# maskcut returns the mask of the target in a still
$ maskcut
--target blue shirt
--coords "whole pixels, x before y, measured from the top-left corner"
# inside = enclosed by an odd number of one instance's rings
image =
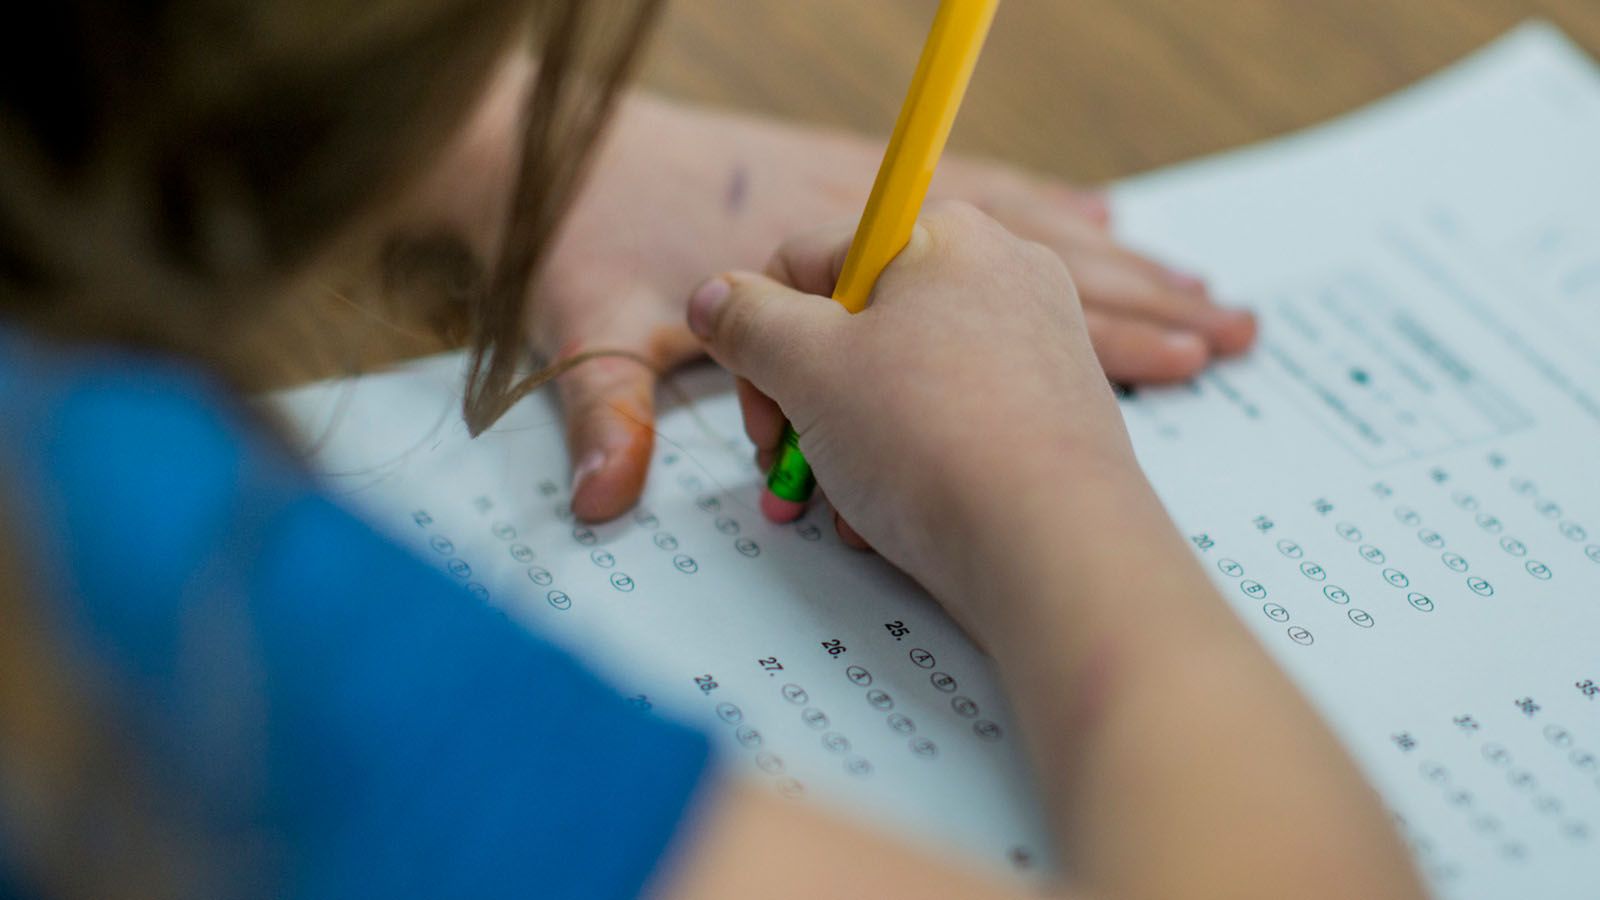
[[[321,494],[246,407],[186,365],[112,349],[49,347],[24,333],[0,330],[0,516],[31,580],[23,596],[49,626],[62,660],[119,720],[110,730],[184,827],[233,856],[217,895],[300,897],[622,897],[636,894],[655,870],[702,776],[709,752],[703,736],[634,709],[567,656],[407,554]],[[0,862],[6,859],[30,823],[0,821]],[[17,878],[0,863],[0,885]]]

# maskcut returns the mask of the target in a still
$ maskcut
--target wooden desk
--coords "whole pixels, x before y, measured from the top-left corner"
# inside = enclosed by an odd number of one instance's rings
[[[1105,180],[1273,136],[1318,122],[1392,92],[1459,58],[1526,18],[1543,15],[1600,56],[1600,0],[1004,0],[952,139],[952,148],[997,157],[1085,182]],[[888,133],[938,0],[674,0],[646,67],[645,83],[678,96],[884,134]]]

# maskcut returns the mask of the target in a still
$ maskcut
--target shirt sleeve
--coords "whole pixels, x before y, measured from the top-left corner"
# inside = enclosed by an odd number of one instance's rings
[[[299,807],[282,811],[306,839],[303,896],[634,897],[655,869],[701,778],[708,752],[705,737],[635,709],[565,655],[324,501],[312,498],[287,511],[271,538],[259,582],[260,596],[275,599],[261,614],[261,646],[271,691],[268,719],[276,767],[286,779],[277,793]]]
[[[228,876],[230,896],[337,897],[605,898],[635,896],[655,871],[707,768],[708,748],[704,736],[634,708],[564,652],[432,570],[323,496],[225,399],[177,376],[133,378],[113,369],[95,378],[76,377],[58,391],[30,393],[17,444],[6,454],[10,476],[39,514],[36,532],[55,613],[82,672],[94,676],[131,759],[139,759],[175,814],[222,853],[209,861]]]

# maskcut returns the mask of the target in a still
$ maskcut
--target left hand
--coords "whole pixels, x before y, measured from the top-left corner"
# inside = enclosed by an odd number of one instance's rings
[[[595,358],[559,379],[574,477],[573,510],[581,519],[606,520],[627,511],[640,496],[652,452],[656,376],[701,355],[701,345],[683,325],[686,297],[710,271],[759,267],[787,236],[818,224],[860,214],[882,154],[879,141],[635,96],[624,102],[545,270],[530,325],[535,347],[556,357],[602,347],[639,353],[655,370],[622,358]],[[1067,263],[1083,300],[1087,328],[1105,372],[1115,382],[1163,382],[1190,378],[1214,356],[1241,352],[1255,336],[1250,314],[1216,306],[1200,281],[1121,248],[1106,230],[1109,215],[1103,196],[992,163],[949,157],[942,164],[931,195],[973,202],[1018,235],[1050,246]]]

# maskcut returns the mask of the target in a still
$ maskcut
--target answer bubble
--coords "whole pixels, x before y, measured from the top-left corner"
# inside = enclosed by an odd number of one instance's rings
[[[902,734],[908,734],[915,731],[915,726],[913,720],[898,712],[887,717],[886,722],[891,729]]]
[[[673,561],[674,567],[684,574],[695,574],[698,570],[698,563],[691,557],[684,554],[679,554],[674,557]]]
[[[732,703],[724,702],[718,704],[715,708],[715,712],[719,719],[728,724],[737,724],[743,720],[743,714],[739,707]]]
[[[935,672],[930,675],[930,683],[937,689],[942,692],[950,693],[955,691],[958,686],[955,678],[943,672]]]
[[[782,686],[780,692],[783,697],[790,702],[797,705],[803,705],[808,701],[809,697],[806,691],[797,684],[789,683]]]
[[[742,725],[735,731],[735,738],[740,744],[748,749],[754,749],[760,747],[765,740],[759,731],[747,725]]]
[[[1291,626],[1286,632],[1290,639],[1299,644],[1308,646],[1314,643],[1314,637],[1309,630],[1301,626]]]
[[[845,771],[853,776],[862,777],[870,776],[873,771],[873,767],[870,761],[860,756],[847,759],[844,764]]]
[[[1267,597],[1267,591],[1263,585],[1256,581],[1252,580],[1241,581],[1240,587],[1241,591],[1247,596],[1253,599],[1259,600]]]
[[[759,556],[761,552],[760,546],[754,541],[748,538],[740,538],[735,543],[735,549],[743,555],[753,558]]]
[[[668,532],[661,531],[655,533],[652,537],[653,543],[661,550],[670,552],[678,549],[679,543],[675,536]]]
[[[1340,522],[1335,529],[1337,534],[1342,538],[1350,542],[1359,542],[1362,538],[1362,533],[1356,525],[1346,522]]]
[[[1337,604],[1344,605],[1349,603],[1351,598],[1349,593],[1340,586],[1331,584],[1324,587],[1322,591],[1327,600]]]
[[[598,536],[592,529],[587,526],[580,525],[574,528],[572,532],[573,537],[580,545],[590,546],[595,544],[598,540]]]
[[[1267,603],[1262,608],[1264,613],[1272,620],[1280,623],[1289,621],[1290,616],[1289,612],[1285,608],[1278,604],[1274,603]]]
[[[1494,589],[1490,583],[1481,577],[1474,576],[1468,578],[1466,583],[1471,590],[1481,596],[1488,597],[1494,595]]]
[[[1447,568],[1459,573],[1463,573],[1467,571],[1469,567],[1468,563],[1461,555],[1451,552],[1447,552],[1441,555],[1441,560]]]
[[[464,579],[469,577],[472,571],[470,566],[464,561],[458,558],[450,559],[446,564],[446,570],[455,577]]]
[[[519,543],[514,543],[508,549],[508,553],[516,562],[525,563],[531,562],[535,555],[534,551],[525,544]]]
[[[434,535],[429,540],[429,546],[434,550],[442,555],[448,556],[454,552],[454,544],[448,539],[441,535]]]
[[[972,730],[979,738],[991,742],[1000,740],[1003,736],[1003,729],[995,722],[981,719],[973,723]]]
[[[1553,723],[1545,726],[1542,731],[1548,742],[1557,747],[1564,749],[1570,747],[1573,742],[1572,734],[1566,728]]]
[[[1291,540],[1284,539],[1277,542],[1277,548],[1282,555],[1291,559],[1299,559],[1303,554],[1303,548],[1298,544]]]
[[[784,764],[782,758],[770,752],[763,751],[756,754],[755,763],[762,771],[775,775],[784,772]]]
[[[532,566],[527,569],[528,578],[537,585],[542,586],[550,586],[553,582],[553,575],[547,570],[538,566]]]
[[[1229,577],[1236,578],[1241,577],[1244,573],[1244,567],[1236,561],[1230,558],[1218,559],[1217,567],[1222,573]]]
[[[1308,579],[1319,582],[1326,580],[1327,574],[1323,567],[1313,562],[1308,561],[1301,563],[1300,568],[1301,573]]]
[[[1417,534],[1419,541],[1431,549],[1442,549],[1445,545],[1445,540],[1438,532],[1430,529],[1421,529]]]
[[[937,745],[931,740],[923,736],[911,738],[908,745],[912,753],[918,757],[931,759],[937,756],[938,752]]]
[[[635,523],[644,528],[649,529],[656,529],[659,525],[659,518],[644,508],[640,508],[634,511],[633,518]]]
[[[1393,568],[1385,568],[1382,574],[1384,579],[1393,586],[1399,588],[1405,588],[1410,586],[1409,578],[1402,572]]]
[[[570,597],[566,593],[559,591],[551,591],[545,596],[549,605],[559,610],[568,610],[572,604]]]
[[[815,730],[824,730],[830,723],[830,718],[822,711],[814,707],[808,707],[801,712],[801,720],[806,726]]]
[[[1535,560],[1530,560],[1525,563],[1525,568],[1530,575],[1540,580],[1549,580],[1552,576],[1552,570],[1545,564]]]
[[[973,718],[977,716],[980,710],[978,704],[970,698],[963,696],[956,696],[951,699],[951,708],[959,715],[966,718]]]
[[[847,753],[851,747],[849,740],[844,736],[835,732],[829,732],[821,736],[821,744],[827,751],[840,754]]]
[[[1372,615],[1364,610],[1353,608],[1346,613],[1351,622],[1362,628],[1371,628],[1375,623]]]
[[[815,524],[808,522],[796,523],[795,529],[801,538],[813,542],[820,540],[822,536],[822,531]]]
[[[1481,529],[1492,534],[1499,534],[1503,529],[1503,522],[1495,516],[1485,513],[1480,513],[1476,518],[1476,522]]]
[[[635,581],[628,575],[622,572],[615,572],[610,575],[609,580],[612,586],[620,592],[629,592],[633,591],[636,585]]]
[[[858,665],[851,665],[846,670],[846,676],[853,683],[861,687],[866,687],[872,683],[873,679],[870,673],[864,668]]]
[[[1358,549],[1358,553],[1362,558],[1375,565],[1380,565],[1386,562],[1386,556],[1382,550],[1371,544],[1363,544]]]
[[[935,663],[935,656],[930,652],[921,648],[915,648],[909,651],[909,657],[912,662],[919,667],[924,668],[931,668]]]
[[[714,523],[714,527],[723,534],[731,536],[738,534],[740,530],[739,523],[733,518],[726,516],[719,516]]]
[[[497,522],[492,526],[491,531],[494,536],[502,540],[508,541],[514,539],[517,535],[517,531],[510,523],[504,522]]]
[[[590,555],[591,561],[597,566],[604,568],[610,568],[616,565],[616,558],[610,552],[603,550],[595,550]]]
[[[894,702],[891,696],[887,693],[879,689],[874,689],[867,692],[866,697],[868,703],[874,708],[881,711],[887,711],[893,708]]]
[[[1430,612],[1434,610],[1435,606],[1432,600],[1427,595],[1417,592],[1410,592],[1407,597],[1408,603],[1416,609],[1425,612]]]

